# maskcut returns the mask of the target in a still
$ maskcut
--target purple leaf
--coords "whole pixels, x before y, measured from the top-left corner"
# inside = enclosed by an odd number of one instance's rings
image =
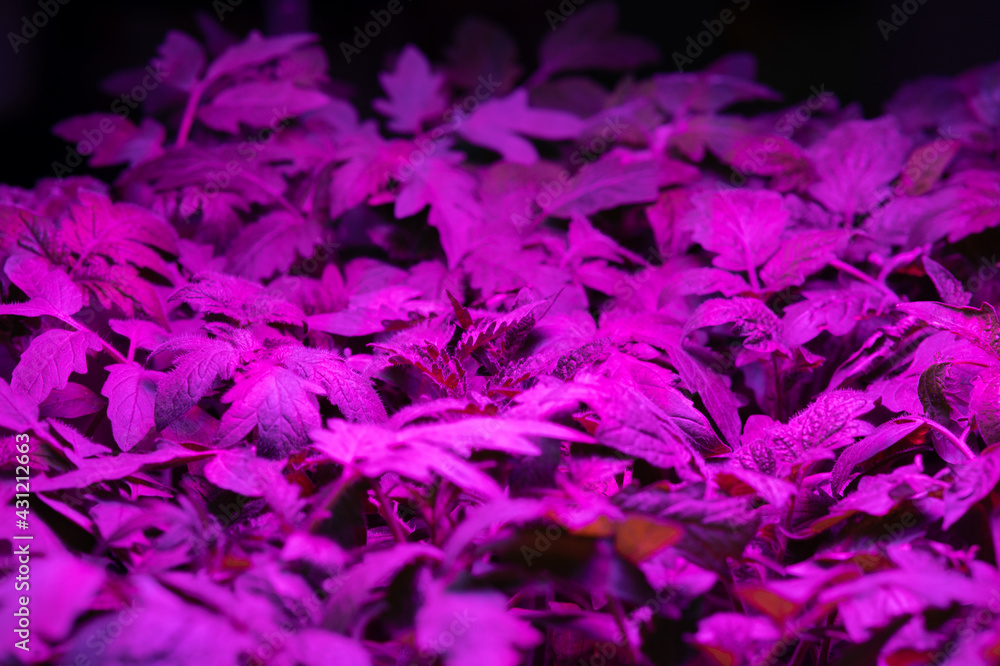
[[[192,277],[188,285],[180,288],[169,297],[168,301],[181,301],[196,307],[203,312],[224,315],[233,319],[242,324],[255,323],[280,323],[301,325],[305,316],[298,308],[278,297],[256,283],[220,273],[204,272]]]
[[[782,322],[762,301],[753,298],[735,297],[728,299],[709,299],[700,305],[687,322],[684,331],[685,336],[701,327],[714,326],[731,322],[735,323],[734,334],[746,337],[743,344],[749,349],[766,353],[782,349]]]
[[[731,391],[727,380],[723,380],[719,374],[704,367],[679,345],[667,346],[668,357],[689,390],[698,393],[727,443],[734,447],[740,444],[742,425],[738,412],[740,404],[736,397]]]
[[[27,429],[37,423],[39,416],[39,410],[38,401],[33,400],[29,397],[14,390],[0,377],[0,427],[19,432]]]
[[[713,260],[713,265],[732,271],[748,271],[751,276],[751,284],[756,287],[756,268],[769,259],[781,246],[781,235],[789,218],[789,213],[780,195],[767,191],[726,190],[703,195],[695,199],[697,208],[694,240],[707,250],[717,255]]]
[[[965,515],[972,506],[993,492],[1000,479],[1000,456],[995,453],[983,455],[955,466],[953,470],[954,480],[944,493],[944,515],[941,528],[947,530]]]
[[[550,216],[566,218],[576,214],[586,216],[623,205],[655,201],[658,196],[657,170],[655,162],[633,158],[627,153],[613,151],[592,164],[584,165],[569,182],[561,195],[557,195],[550,205],[545,208],[545,213]]]
[[[551,140],[573,139],[583,132],[585,124],[575,116],[564,112],[529,108],[527,91],[520,87],[505,98],[488,99],[457,128],[458,133],[471,143],[492,149],[501,154],[507,161],[530,166],[539,160],[537,152],[532,144],[518,135]]]
[[[204,81],[213,81],[224,75],[234,74],[245,68],[264,64],[275,59],[286,57],[295,50],[316,41],[316,36],[311,34],[292,34],[273,37],[263,37],[255,30],[250,32],[245,40],[226,49],[209,67],[204,77]]]
[[[243,227],[228,249],[228,268],[232,273],[251,280],[262,280],[271,278],[275,273],[287,271],[299,257],[309,257],[320,236],[320,229],[316,225],[282,211],[267,214],[256,221]]]
[[[214,97],[210,103],[200,107],[198,117],[204,124],[213,129],[232,134],[239,134],[241,124],[254,128],[281,128],[292,118],[306,112],[322,108],[330,102],[330,98],[320,92],[297,87],[290,81],[250,82],[228,87]]]
[[[374,100],[373,107],[382,114],[390,117],[389,126],[396,133],[414,134],[420,131],[423,121],[436,117],[445,110],[446,100],[440,89],[444,81],[443,75],[433,73],[429,61],[417,47],[408,43],[399,55],[394,71],[380,73],[379,80],[388,97]]]
[[[940,195],[947,204],[933,220],[930,226],[934,236],[925,242],[931,242],[946,235],[949,242],[954,243],[968,236],[981,233],[1000,224],[997,202],[1000,197],[1000,177],[996,172],[975,169],[971,169],[957,174],[949,180]]]
[[[371,385],[369,379],[347,366],[342,359],[329,352],[301,347],[297,347],[280,358],[283,365],[306,379],[324,387],[327,398],[338,407],[348,420],[357,422],[374,423],[382,423],[387,420],[385,408],[379,395]]]
[[[840,495],[851,479],[852,473],[856,466],[863,463],[889,448],[922,426],[922,422],[914,419],[898,419],[884,424],[871,434],[851,445],[842,452],[834,466],[831,475],[831,491],[836,495]]]
[[[876,120],[858,120],[844,122],[807,150],[814,163],[819,180],[809,188],[809,193],[830,210],[849,216],[868,211],[888,195],[887,185],[899,174],[909,150],[909,142],[903,135],[895,118],[890,115]]]
[[[796,234],[783,242],[777,252],[770,258],[759,274],[769,290],[780,290],[792,286],[802,285],[808,276],[821,270],[845,248],[851,234],[845,230],[832,231],[807,231]]]
[[[540,67],[533,77],[533,81],[541,82],[560,72],[588,69],[617,70],[631,69],[658,61],[660,56],[656,45],[643,38],[617,34],[618,13],[616,5],[609,2],[598,2],[581,9],[578,14],[569,18],[554,11],[547,12],[546,16],[555,31],[543,40],[539,52]]]
[[[115,439],[122,451],[128,451],[141,441],[154,425],[154,407],[159,373],[145,370],[134,364],[116,364],[105,367],[110,372],[101,394],[109,399],[108,410],[108,417],[111,422]]]
[[[88,371],[86,357],[88,350],[98,350],[102,348],[101,340],[95,335],[89,332],[52,329],[35,338],[22,356],[12,375],[11,388],[16,392],[26,395],[37,403],[45,400],[52,390],[65,388],[70,375],[74,372],[84,374]]]
[[[804,300],[786,307],[784,313],[784,342],[791,346],[804,345],[824,331],[836,336],[846,335],[855,328],[862,319],[880,312],[891,304],[891,298],[885,293],[867,284],[852,282],[848,286],[837,289],[819,289],[803,291]]]
[[[426,160],[405,183],[397,196],[394,212],[396,218],[400,219],[414,215],[430,205],[429,224],[438,230],[442,248],[448,261],[449,268],[454,268],[476,243],[482,239],[476,237],[475,231],[480,225],[484,214],[476,195],[476,181],[470,173],[455,164],[458,153],[447,153],[441,157],[433,156]]]
[[[974,379],[974,387],[969,399],[969,412],[974,416],[978,431],[984,442],[988,446],[1000,443],[1000,368],[988,368]]]
[[[4,268],[7,275],[30,299],[27,303],[9,304],[0,305],[0,314],[13,314],[30,317],[45,315],[67,318],[76,313],[83,307],[83,294],[66,273],[50,266],[43,258],[27,255],[13,255],[7,261]]]
[[[701,72],[697,73],[678,73],[655,75],[653,79],[656,101],[664,110],[676,116],[692,113],[714,113],[737,102],[763,100],[779,100],[782,96],[765,86],[748,80],[721,74]]]
[[[245,450],[219,451],[204,467],[205,478],[220,488],[226,489],[248,497],[263,497],[272,486],[287,483],[281,474],[286,462],[265,460],[253,455]]]
[[[980,308],[962,307],[933,302],[899,303],[897,309],[921,319],[938,328],[950,331],[962,337],[995,356],[1000,357],[1000,326],[995,309],[987,302],[983,302]]]
[[[540,643],[544,636],[527,622],[509,611],[506,596],[495,592],[479,591],[449,591],[435,583],[426,591],[416,617],[416,644],[423,654],[442,656],[447,664],[464,664],[477,663],[483,666],[515,666],[523,662],[522,652]],[[442,636],[450,636],[453,640],[443,641]]]
[[[218,378],[229,379],[233,377],[239,358],[238,352],[229,344],[220,340],[205,339],[193,350],[179,359],[175,369],[160,378],[156,398],[154,414],[157,428],[161,430],[188,412],[198,401],[209,393]]]
[[[246,376],[238,380],[233,388],[221,399],[231,405],[222,418],[217,444],[219,448],[230,448],[257,428],[258,451],[265,457],[275,458],[284,456],[308,443],[308,433],[320,425],[319,407],[315,395],[325,393],[323,387],[302,378],[289,370],[274,365],[262,365]]]
[[[955,306],[967,306],[972,297],[963,287],[962,283],[951,274],[948,270],[925,254],[922,258],[923,266],[928,276],[932,281],[945,303]]]
[[[153,59],[153,65],[161,72],[164,82],[184,92],[190,92],[196,83],[205,65],[206,59],[204,49],[197,41],[185,33],[176,30],[172,30],[167,33],[166,39],[158,48],[158,57]]]
[[[70,419],[93,414],[104,409],[106,405],[104,400],[88,388],[75,382],[68,382],[64,389],[55,389],[49,394],[48,398],[39,405],[40,414],[41,418],[56,417]]]

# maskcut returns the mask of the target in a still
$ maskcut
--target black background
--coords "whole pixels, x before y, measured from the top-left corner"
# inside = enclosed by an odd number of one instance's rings
[[[877,21],[891,18],[892,1],[751,0],[744,12],[731,0],[663,4],[625,0],[619,2],[621,30],[645,36],[659,45],[664,59],[659,71],[675,71],[671,53],[684,50],[687,38],[705,30],[702,21],[717,19],[724,8],[733,8],[738,18],[696,59],[693,69],[700,69],[722,54],[747,49],[759,56],[759,80],[781,91],[789,101],[807,98],[810,86],[823,86],[845,102],[859,101],[869,116],[878,114],[882,104],[902,82],[927,74],[953,75],[970,67],[1000,60],[1000,3],[978,0],[909,0],[918,10],[885,40]],[[15,55],[6,34],[20,31],[22,17],[40,11],[36,0],[0,0],[0,126],[4,143],[0,165],[0,182],[31,187],[37,179],[51,174],[52,162],[65,156],[66,145],[48,132],[54,123],[71,115],[108,110],[111,99],[99,90],[99,81],[118,70],[147,65],[168,29],[179,29],[200,37],[194,15],[199,10],[218,21],[212,0],[71,0]],[[310,7],[305,28],[320,35],[330,57],[332,77],[352,83],[363,100],[378,92],[376,76],[388,54],[413,41],[434,60],[442,59],[459,19],[474,13],[503,25],[518,42],[522,65],[533,72],[537,43],[551,29],[544,12],[557,9],[560,1],[512,0],[484,3],[449,0],[401,0],[405,9],[348,65],[337,44],[351,40],[355,26],[370,20],[369,10],[384,9],[388,1],[243,0],[218,25],[242,37],[252,27],[271,34],[295,27],[295,19],[281,18],[281,6],[300,2]],[[371,113],[366,101],[361,102],[362,113]]]

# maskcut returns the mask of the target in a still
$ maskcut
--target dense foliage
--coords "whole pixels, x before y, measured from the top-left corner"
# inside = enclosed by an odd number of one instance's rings
[[[698,72],[627,76],[607,90],[607,72],[643,71],[660,57],[645,40],[616,33],[614,6],[594,2],[557,26],[539,48],[537,72],[524,76],[512,40],[490,23],[474,19],[460,26],[446,62],[433,63],[411,44],[378,77],[385,97],[354,104],[349,84],[328,79],[326,56],[311,36],[167,35],[150,67],[110,78],[111,110],[66,120],[53,131],[70,143],[66,157],[32,190],[0,186],[0,261],[4,293],[0,397],[4,499],[11,512],[28,505],[31,536],[31,652],[12,647],[18,541],[4,539],[3,652],[27,662],[69,664],[344,664],[502,666],[520,664],[994,664],[1000,657],[1000,493],[1000,332],[996,251],[1000,221],[1000,65],[907,85],[871,120],[818,83],[791,106],[755,79],[754,58],[735,53]],[[78,173],[84,154],[92,167],[117,167],[111,184]],[[16,502],[15,474],[31,477],[28,503]]]

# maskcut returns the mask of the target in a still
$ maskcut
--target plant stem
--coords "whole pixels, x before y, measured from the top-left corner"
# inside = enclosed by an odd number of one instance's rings
[[[878,289],[887,295],[895,299],[899,299],[898,295],[883,283],[875,279],[851,265],[837,259],[830,260],[830,265],[841,271],[846,273]]]
[[[374,479],[371,484],[373,488],[379,503],[383,517],[389,526],[397,543],[404,543],[407,541],[405,532],[401,524],[394,508],[382,489],[378,480]]]
[[[192,89],[186,104],[182,120],[175,143],[175,148],[180,148],[185,145],[193,125],[195,115],[198,103],[206,88],[206,81],[199,81]]]
[[[99,339],[106,352],[116,360],[119,364],[129,364],[132,362],[124,356],[108,342],[85,325],[78,322],[70,317],[59,317],[60,320],[74,327],[77,331],[89,333]]]
[[[976,458],[976,456],[964,441],[958,438],[946,428],[937,422],[925,417],[916,417],[928,426],[942,434],[947,439],[955,445],[967,458],[971,460]]]

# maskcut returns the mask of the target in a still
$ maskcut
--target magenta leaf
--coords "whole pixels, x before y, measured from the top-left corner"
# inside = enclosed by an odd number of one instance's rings
[[[299,257],[309,257],[320,236],[320,228],[309,222],[305,222],[290,214],[279,211],[263,216],[255,222],[244,226],[229,248],[229,270],[236,275],[253,280],[267,279],[280,272],[286,272]]]
[[[414,45],[408,43],[399,55],[394,71],[380,73],[379,80],[388,97],[374,100],[373,106],[376,110],[390,118],[389,126],[395,133],[414,134],[420,131],[423,121],[437,117],[445,110],[446,100],[440,89],[444,81],[443,75],[433,73],[430,63],[421,51]]]
[[[83,307],[83,294],[66,273],[50,266],[43,258],[27,255],[12,255],[4,266],[7,276],[31,299],[26,303],[0,304],[0,313],[34,317],[44,315],[67,318],[76,313]]]
[[[185,33],[176,30],[172,30],[167,33],[165,41],[158,47],[158,58],[153,59],[154,65],[160,72],[165,82],[181,91],[190,92],[196,83],[205,65],[206,59],[204,49],[196,40]]]
[[[840,230],[832,231],[807,231],[796,234],[782,243],[779,249],[768,261],[760,272],[761,279],[769,289],[779,290],[804,284],[808,276],[821,270],[845,248],[850,237],[849,232]]]
[[[497,593],[477,591],[452,591],[435,586],[425,591],[425,599],[416,616],[416,643],[422,654],[443,656],[446,663],[461,664],[476,662],[486,666],[515,666],[523,662],[521,652],[542,642],[542,634],[508,610],[505,597]],[[443,641],[442,636],[454,637],[454,640]]]
[[[324,393],[323,387],[281,367],[270,365],[261,365],[237,381],[234,387],[223,396],[222,401],[231,404],[222,418],[217,445],[221,448],[231,447],[257,429],[258,452],[266,457],[279,459],[306,444],[309,432],[320,425],[319,407],[315,395]]]
[[[42,418],[56,417],[70,419],[97,413],[105,408],[106,404],[103,399],[88,388],[75,382],[68,382],[65,388],[52,390],[48,397],[39,405],[39,411]]]
[[[387,420],[385,408],[379,395],[371,385],[369,379],[347,366],[342,359],[329,352],[301,347],[297,347],[280,358],[283,365],[306,379],[322,386],[328,399],[337,406],[348,420],[358,422],[381,423]]]
[[[898,303],[897,309],[921,319],[938,328],[950,331],[962,337],[995,356],[1000,357],[1000,326],[995,309],[985,301],[979,309],[932,302]]]
[[[694,240],[699,243],[707,250],[717,255],[712,262],[715,266],[733,271],[747,271],[751,277],[751,284],[756,288],[756,268],[769,259],[781,247],[780,237],[789,218],[789,211],[784,207],[781,195],[766,191],[727,190],[700,196],[695,200],[697,207]]]
[[[522,88],[514,91],[505,97],[487,100],[457,128],[458,133],[471,143],[492,149],[501,154],[509,162],[528,165],[534,164],[538,159],[537,152],[531,143],[517,135],[554,140],[575,138],[584,130],[585,124],[575,116],[558,111],[529,108],[527,91]]]
[[[211,391],[212,387],[219,378],[228,379],[232,378],[239,358],[238,353],[231,345],[223,341],[206,339],[198,341],[198,345],[178,360],[176,368],[159,379],[154,411],[156,426],[161,430],[186,413]]]
[[[84,374],[88,371],[86,358],[88,350],[98,350],[102,348],[101,340],[94,334],[82,331],[70,331],[62,329],[52,329],[36,337],[21,357],[20,361],[13,371],[11,387],[15,392],[26,395],[37,403],[45,400],[53,389],[64,389],[72,372]]]
[[[285,464],[283,461],[264,460],[244,450],[234,450],[232,451],[220,451],[205,465],[204,472],[207,479],[220,488],[232,491],[248,497],[263,497],[269,488],[285,482],[281,472]]]
[[[808,152],[815,165],[819,180],[809,188],[809,192],[828,209],[849,216],[871,210],[888,195],[887,185],[899,174],[909,150],[909,142],[902,134],[897,120],[890,115],[879,119],[848,121],[833,130],[819,142],[809,148]]]
[[[925,271],[934,284],[943,301],[947,304],[960,307],[968,305],[972,295],[966,292],[961,282],[942,265],[925,255],[922,260]]]
[[[556,217],[570,217],[576,214],[585,216],[620,206],[657,200],[657,170],[654,162],[640,159],[635,159],[625,153],[613,151],[592,164],[584,165],[564,187],[561,183],[549,184],[558,192],[551,204],[545,207],[546,214]]]
[[[675,115],[681,115],[692,112],[699,113],[713,113],[740,101],[769,100],[780,100],[780,95],[763,85],[736,77],[713,73],[674,73],[655,76],[653,80],[657,102],[665,110]]]
[[[659,60],[659,53],[655,45],[643,38],[623,35],[616,32],[618,17],[617,7],[611,2],[599,2],[580,9],[578,14],[570,18],[554,11],[547,12],[547,18],[555,31],[544,39],[539,50],[540,68],[532,78],[540,82],[547,79],[556,73],[584,69],[602,69],[619,70],[635,68]]]
[[[839,456],[833,468],[831,476],[831,489],[834,494],[840,495],[851,479],[852,473],[857,466],[871,459],[892,446],[919,428],[923,424],[917,419],[899,419],[883,424],[874,432],[846,448]]]
[[[15,391],[5,380],[0,379],[0,427],[19,432],[28,428],[35,424],[39,417],[39,408],[38,401],[34,401],[28,396]]]
[[[475,230],[480,226],[483,216],[480,203],[475,193],[476,185],[474,177],[456,164],[456,153],[448,153],[443,156],[432,156],[405,182],[396,200],[394,212],[397,219],[408,217],[419,212],[429,205],[428,223],[439,231],[442,248],[447,258],[449,267],[455,267],[478,240]]]
[[[1000,368],[989,368],[974,379],[974,387],[969,399],[969,412],[975,416],[975,420],[978,431],[984,442],[988,446],[1000,443]]]
[[[241,124],[255,128],[263,127],[280,128],[292,118],[303,113],[321,108],[330,102],[330,98],[320,92],[297,87],[289,81],[275,82],[249,82],[228,87],[213,98],[211,102],[200,107],[198,117],[204,124],[213,129],[233,134],[239,133]]]
[[[292,34],[273,37],[263,37],[258,31],[251,31],[245,40],[225,50],[209,67],[204,77],[205,81],[213,81],[223,76],[234,74],[245,68],[261,65],[276,59],[286,57],[294,51],[315,41],[316,37],[310,34]]]
[[[122,451],[128,451],[141,441],[154,425],[154,408],[159,374],[145,370],[135,364],[116,364],[105,367],[110,372],[101,394],[109,399],[108,408],[108,416],[111,422],[115,439]]]
[[[743,344],[749,349],[762,352],[769,352],[782,349],[782,322],[762,301],[753,298],[735,297],[728,299],[710,299],[702,303],[687,322],[684,331],[686,335],[699,328],[730,323],[735,323],[734,334],[746,337]]]
[[[168,300],[173,301],[181,301],[197,308],[204,313],[221,314],[242,324],[261,323],[301,324],[304,316],[298,308],[275,295],[256,283],[220,273],[205,272],[194,276],[187,285],[174,292]]]

